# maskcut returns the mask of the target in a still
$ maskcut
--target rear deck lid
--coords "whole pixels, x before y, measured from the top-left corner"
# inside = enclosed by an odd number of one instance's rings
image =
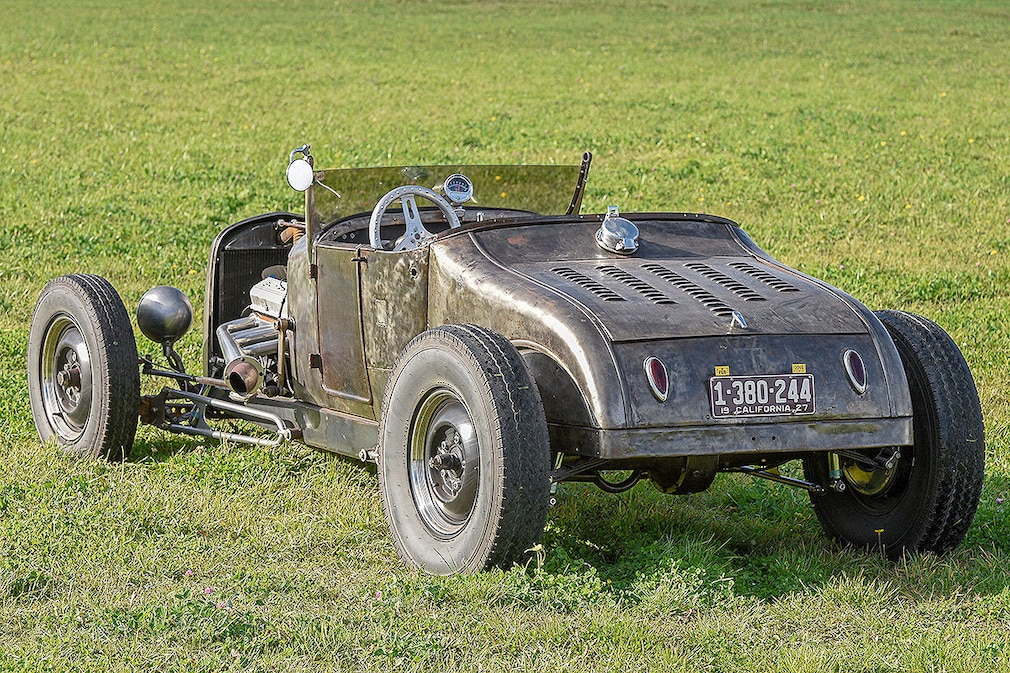
[[[560,294],[598,318],[613,342],[737,334],[866,334],[867,328],[853,309],[834,292],[796,272],[753,255],[733,236],[730,225],[710,222],[639,222],[641,246],[636,256],[622,257],[600,250],[589,238],[596,223],[565,224],[483,232],[476,236],[488,254],[517,273]]]

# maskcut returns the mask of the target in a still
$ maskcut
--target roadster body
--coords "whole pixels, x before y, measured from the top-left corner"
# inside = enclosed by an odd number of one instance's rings
[[[140,299],[136,323],[161,346],[167,365],[138,357],[128,314],[111,284],[93,275],[54,278],[42,293],[32,321],[29,356],[32,410],[40,435],[79,455],[125,458],[139,421],[171,431],[267,445],[292,439],[377,464],[383,504],[396,548],[405,562],[433,573],[468,571],[517,562],[540,539],[558,482],[587,480],[616,493],[644,479],[670,494],[704,491],[718,472],[737,471],[807,490],[825,532],[842,543],[882,550],[893,559],[907,553],[948,551],[963,539],[979,501],[984,459],[982,419],[971,373],[954,343],[933,321],[898,311],[872,312],[849,295],[773,260],[732,221],[703,213],[579,213],[592,156],[573,166],[430,166],[318,171],[306,145],[292,152],[287,174],[292,187],[305,192],[305,212],[263,214],[225,228],[211,245],[205,300],[203,372],[189,374],[172,346],[188,329],[193,311],[180,291],[160,285]],[[268,431],[239,433],[218,429],[217,418],[250,420]],[[139,396],[139,373],[168,379],[160,395]],[[781,474],[780,465],[799,460],[803,477]]]

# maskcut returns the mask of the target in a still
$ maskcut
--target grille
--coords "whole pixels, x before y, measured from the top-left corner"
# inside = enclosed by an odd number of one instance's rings
[[[765,298],[749,287],[743,284],[721,272],[705,264],[697,263],[688,263],[685,267],[721,285],[746,301],[765,301]]]
[[[262,270],[271,266],[286,263],[288,250],[280,247],[231,250],[221,250],[218,257],[217,268],[216,296],[212,298],[212,326],[210,340],[211,346],[215,353],[221,353],[214,330],[220,324],[242,317],[243,310],[250,304],[249,289],[262,278]]]
[[[600,272],[630,287],[649,300],[658,305],[672,305],[677,303],[661,291],[643,280],[623,270],[611,265],[605,265],[597,268]]]
[[[221,250],[217,267],[217,293],[215,311],[215,326],[242,316],[243,310],[250,304],[249,289],[262,279],[262,270],[270,266],[286,263],[288,250],[283,248],[258,248],[254,249]]]
[[[558,267],[551,270],[552,272],[564,279],[569,281],[590,292],[604,301],[627,301],[624,297],[602,284],[575,270],[568,267]]]
[[[703,305],[718,316],[722,317],[732,315],[733,309],[708,291],[677,273],[658,264],[652,263],[644,263],[641,268],[653,274],[681,290]]]
[[[768,272],[758,268],[747,262],[732,262],[729,266],[753,277],[779,292],[798,292],[799,288],[780,278]]]

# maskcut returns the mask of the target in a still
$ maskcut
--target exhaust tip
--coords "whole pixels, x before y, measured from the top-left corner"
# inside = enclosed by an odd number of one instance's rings
[[[257,359],[247,356],[242,356],[230,362],[225,369],[224,377],[230,389],[241,396],[251,396],[257,392],[262,381],[263,371],[262,366]]]

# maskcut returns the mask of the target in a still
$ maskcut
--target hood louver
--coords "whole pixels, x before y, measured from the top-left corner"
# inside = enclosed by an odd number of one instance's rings
[[[602,273],[624,284],[633,289],[655,304],[660,305],[672,305],[677,303],[674,300],[650,284],[628,272],[611,265],[606,265],[597,268]]]
[[[569,267],[558,267],[551,270],[557,275],[587,290],[604,301],[626,301],[624,297],[597,281]]]
[[[758,268],[747,262],[733,262],[727,266],[745,273],[758,280],[779,292],[797,292],[800,290],[793,285],[765,271]]]
[[[697,263],[687,263],[684,267],[716,282],[732,292],[745,301],[767,301],[759,293],[725,274],[705,264]]]
[[[723,302],[711,293],[683,276],[661,265],[654,263],[644,263],[642,268],[656,275],[684,292],[720,317],[732,316],[733,308]]]
[[[841,308],[838,298],[800,277],[794,279],[775,269],[764,269],[759,262],[738,258],[664,260],[631,258],[619,260],[574,260],[561,264],[544,264],[538,268],[526,267],[532,277],[569,297],[597,316],[613,340],[622,341],[710,335],[788,333],[792,334],[863,333],[865,327],[857,315]]]

